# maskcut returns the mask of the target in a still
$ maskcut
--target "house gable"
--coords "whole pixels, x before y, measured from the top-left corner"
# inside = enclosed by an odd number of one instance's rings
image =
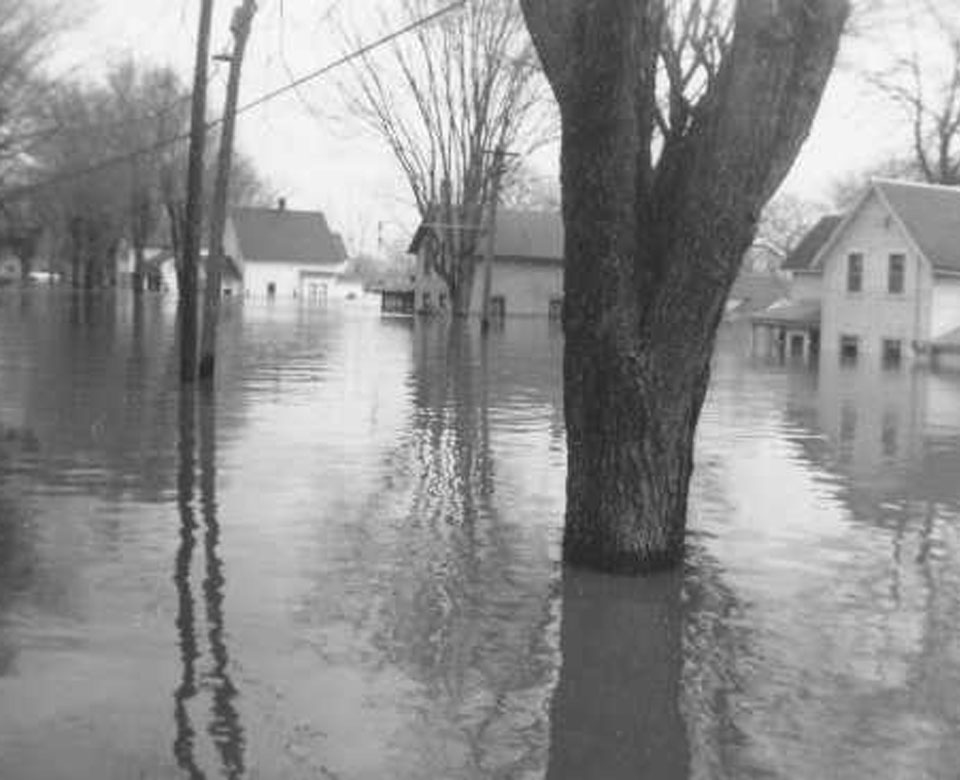
[[[863,295],[886,292],[888,259],[891,254],[904,254],[908,258],[905,276],[906,292],[910,292],[911,282],[916,281],[917,265],[921,273],[932,274],[932,266],[907,229],[876,188],[870,187],[863,195],[857,205],[836,229],[815,257],[813,266],[822,270],[825,288],[837,291],[846,291],[848,257],[852,254],[863,255]]]
[[[930,327],[930,303],[933,285],[933,267],[889,202],[875,184],[871,184],[817,255],[813,264],[822,270],[822,338],[824,351],[839,350],[841,342],[857,339],[857,351],[874,359],[882,353],[886,342],[897,341],[903,351],[914,342],[928,338]],[[899,291],[890,289],[890,258],[893,254],[903,257],[902,287]],[[854,255],[861,257],[858,289],[851,289],[850,257]]]

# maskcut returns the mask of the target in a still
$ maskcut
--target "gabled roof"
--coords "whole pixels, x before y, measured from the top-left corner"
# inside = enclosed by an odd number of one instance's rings
[[[784,325],[796,325],[800,326],[819,325],[821,318],[821,302],[817,300],[801,300],[781,305],[775,305],[752,314],[751,318],[754,322]]]
[[[766,308],[776,301],[785,297],[788,292],[788,285],[779,277],[772,273],[766,272],[756,272],[741,270],[728,296],[728,300],[737,303],[737,312],[744,313]]]
[[[939,346],[960,347],[960,327],[959,327],[940,335],[933,340],[934,344]]]
[[[264,208],[235,208],[230,212],[237,239],[244,261],[264,261],[336,264],[346,260],[347,254],[341,237],[330,229],[322,212]]]
[[[960,188],[879,178],[872,180],[854,207],[847,214],[817,251],[809,267],[817,266],[871,196],[875,195],[889,210],[913,245],[931,264],[935,270],[960,272]]]
[[[504,209],[498,211],[496,218],[496,235],[494,245],[495,257],[560,262],[564,256],[564,233],[561,215],[556,212],[528,211]],[[428,219],[419,226],[411,242],[408,252],[416,254],[424,237],[435,230]],[[476,251],[478,255],[482,255],[484,250],[484,234],[481,230]]]
[[[788,255],[781,266],[783,270],[793,271],[809,269],[813,260],[832,235],[843,219],[842,215],[828,215],[823,217],[808,231],[797,245]]]
[[[937,270],[960,271],[960,188],[881,179],[875,179],[873,185],[898,218],[919,249]]]

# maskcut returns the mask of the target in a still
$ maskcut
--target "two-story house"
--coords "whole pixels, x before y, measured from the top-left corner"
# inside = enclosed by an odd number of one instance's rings
[[[828,216],[818,223],[784,265],[792,274],[789,304],[757,313],[753,328],[765,331],[766,340],[789,354],[802,354],[815,344],[825,356],[835,355],[840,361],[868,360],[893,367],[918,354],[945,351],[950,334],[960,328],[960,188],[878,179],[871,182],[850,211],[840,218]]]

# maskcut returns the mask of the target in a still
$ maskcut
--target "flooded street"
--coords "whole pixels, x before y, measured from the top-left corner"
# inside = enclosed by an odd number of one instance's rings
[[[483,344],[477,328],[451,333],[443,324],[380,318],[376,308],[250,304],[227,309],[218,389],[214,399],[180,393],[172,300],[147,297],[140,318],[126,298],[73,299],[68,291],[0,291],[0,778],[35,780],[131,778],[598,778],[957,778],[960,765],[960,374],[780,365],[750,359],[748,329],[723,332],[700,430],[685,570],[646,579],[612,578],[560,567],[565,464],[559,327],[544,320],[509,320]]]

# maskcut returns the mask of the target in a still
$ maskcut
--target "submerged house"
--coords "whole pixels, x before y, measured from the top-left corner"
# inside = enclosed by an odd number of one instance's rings
[[[276,208],[234,208],[228,213],[224,231],[225,266],[223,276],[223,295],[242,295],[264,299],[274,298],[297,299],[324,304],[329,298],[355,293],[355,283],[340,285],[346,268],[346,251],[340,236],[331,230],[322,212],[287,210],[282,198]],[[163,288],[176,293],[176,273],[173,252],[168,249],[156,248],[147,251],[147,272],[158,266]],[[201,289],[204,281],[207,250],[205,245],[201,250],[198,278]]]
[[[758,312],[752,317],[756,347],[805,356],[818,350],[847,362],[866,360],[893,367],[916,355],[947,353],[960,329],[960,188],[878,179],[871,182],[850,211],[842,216],[825,217],[808,234],[783,266],[792,274],[789,301]]]
[[[493,262],[491,269],[491,307],[494,316],[538,316],[559,318],[562,306],[563,284],[563,225],[560,213],[510,210],[500,210],[497,215]],[[439,313],[449,310],[447,286],[430,264],[431,241],[439,240],[438,231],[428,222],[424,222],[417,230],[407,252],[417,255],[414,285],[414,304],[417,311],[423,313]],[[483,304],[483,254],[485,238],[482,232],[477,242],[476,271],[471,295],[470,312],[476,314],[481,312]]]
[[[298,298],[305,301],[323,303],[337,294],[337,286],[346,269],[347,254],[341,236],[331,230],[322,211],[287,210],[284,199],[279,199],[277,208],[235,208],[229,213],[224,238],[224,252],[235,262],[243,281],[243,291],[246,296],[261,298]]]

